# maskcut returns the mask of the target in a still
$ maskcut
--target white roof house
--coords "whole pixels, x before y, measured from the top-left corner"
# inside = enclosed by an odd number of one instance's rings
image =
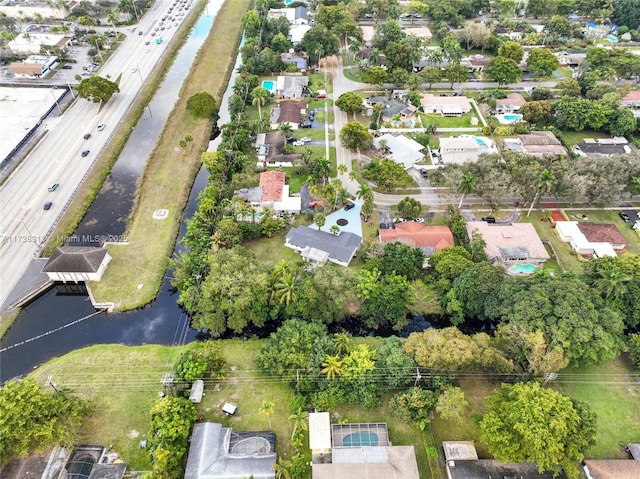
[[[493,140],[485,137],[478,137],[470,135],[461,135],[457,136],[440,138],[440,155],[443,163],[448,164],[462,164],[466,162],[476,162],[481,154],[490,154],[498,151]]]
[[[437,96],[427,93],[422,95],[421,104],[423,111],[428,114],[439,114],[443,116],[459,116],[471,112],[471,104],[466,96],[446,97]]]
[[[384,141],[386,144],[386,148],[390,153],[393,160],[403,165],[405,169],[412,167],[416,163],[420,161],[424,158],[424,154],[422,152],[424,146],[414,140],[403,135],[395,136],[388,133],[374,139],[374,146],[379,149]]]
[[[295,45],[301,43],[304,36],[312,27],[307,24],[294,24],[290,26],[289,33],[289,40]]]

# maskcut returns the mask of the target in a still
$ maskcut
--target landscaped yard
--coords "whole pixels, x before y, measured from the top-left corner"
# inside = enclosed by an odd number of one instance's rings
[[[569,368],[561,372],[558,378],[550,384],[553,388],[575,399],[588,403],[591,408],[598,416],[597,430],[598,434],[597,443],[586,451],[585,457],[595,459],[613,459],[622,458],[620,443],[637,442],[640,435],[640,385],[625,357],[620,357],[615,360],[602,364],[586,366],[578,368]]]
[[[608,138],[612,137],[608,134],[603,132],[587,131],[576,132],[574,131],[563,131],[562,133],[567,146],[570,147],[582,142],[586,138],[592,138],[596,139],[601,138]]]
[[[632,229],[631,223],[625,223],[618,215],[618,210],[598,210],[580,211],[564,210],[570,219],[573,220],[577,217],[581,217],[583,214],[587,214],[589,222],[600,223],[612,223],[616,225],[622,234],[629,243],[625,251],[636,254],[640,254],[640,236],[637,231]]]
[[[290,263],[296,263],[302,260],[300,256],[295,250],[284,246],[286,233],[289,231],[289,226],[283,230],[275,234],[270,238],[261,238],[245,242],[243,246],[254,253],[259,263],[269,267],[275,266],[279,261],[284,260]]]
[[[440,115],[430,114],[420,114],[422,122],[425,127],[434,124],[439,128],[476,128],[480,129],[482,126],[479,120],[477,125],[471,125],[471,118],[477,118],[476,114],[472,112],[472,113],[465,114],[460,117],[444,117]]]

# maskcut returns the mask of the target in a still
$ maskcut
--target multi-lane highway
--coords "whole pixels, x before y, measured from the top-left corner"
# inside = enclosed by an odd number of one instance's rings
[[[138,25],[122,30],[127,36],[118,49],[96,74],[113,79],[120,77],[119,86],[120,92],[113,96],[109,102],[101,107],[78,98],[58,120],[46,121],[48,132],[0,189],[0,306],[5,301],[41,245],[47,238],[47,234],[86,175],[131,105],[146,79],[156,65],[179,28],[174,25],[186,19],[188,2],[174,6],[175,0],[160,0],[155,3]],[[160,30],[160,22],[173,5],[171,28]],[[48,191],[48,186],[54,183],[60,184],[55,191]],[[50,209],[43,210],[46,202],[52,202]],[[163,43],[157,44],[154,40],[160,35]],[[90,150],[86,157],[81,156],[84,150]],[[182,6],[184,15],[176,16]],[[105,125],[101,132],[96,127],[101,124]],[[83,137],[88,133],[92,135],[87,139]],[[150,35],[158,27],[155,36]]]

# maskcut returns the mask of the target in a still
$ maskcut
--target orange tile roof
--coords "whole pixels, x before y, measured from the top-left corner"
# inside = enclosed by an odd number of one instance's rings
[[[282,199],[283,190],[285,183],[285,173],[281,171],[267,171],[260,174],[260,187],[263,189],[262,202],[271,201],[281,201]]]
[[[438,251],[446,247],[450,247],[454,246],[454,241],[452,233],[448,227],[444,226],[429,226],[416,222],[411,221],[403,223],[397,223],[395,229],[384,229],[380,230],[380,241],[384,244],[398,241],[416,247],[433,247]]]

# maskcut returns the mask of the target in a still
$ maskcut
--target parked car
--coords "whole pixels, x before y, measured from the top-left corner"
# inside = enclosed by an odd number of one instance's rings
[[[52,204],[52,202],[45,202],[43,206],[44,211],[45,210],[49,210],[51,208]]]
[[[386,223],[382,222],[379,225],[379,229],[387,229],[387,227]]]
[[[59,185],[58,183],[53,183],[48,187],[48,191],[51,192],[55,191]]]
[[[620,217],[624,222],[629,222],[631,221],[629,216],[626,212],[622,211],[618,213]]]
[[[496,223],[496,221],[495,217],[488,216],[486,217],[482,217],[481,220],[491,224]]]
[[[300,140],[299,140],[292,142],[293,146],[304,146],[305,142]]]
[[[69,70],[67,69],[71,69],[74,68],[70,65],[64,65],[63,64],[62,69]]]
[[[82,150],[81,156],[84,157],[88,156],[90,152],[90,150],[84,150],[83,152]]]
[[[419,223],[425,223],[425,219],[423,218],[416,218],[412,221]]]
[[[97,130],[100,131],[104,130],[106,126],[104,123],[102,123],[97,126]]]
[[[286,143],[291,144],[292,144],[297,141],[298,141],[296,137],[288,137],[290,138],[286,138]]]
[[[302,128],[312,128],[312,123],[308,121],[305,122],[301,123],[300,123],[299,127]]]
[[[299,140],[300,141],[306,143],[306,142],[310,142],[312,141],[311,139],[307,137],[304,137]]]
[[[425,167],[421,167],[420,170],[421,176],[424,178],[428,178],[428,171]]]
[[[349,211],[349,210],[354,208],[356,206],[355,203],[349,203],[345,205],[344,208],[345,211]]]
[[[308,205],[311,208],[319,207],[324,206],[324,202],[320,200],[316,200],[309,202]]]

